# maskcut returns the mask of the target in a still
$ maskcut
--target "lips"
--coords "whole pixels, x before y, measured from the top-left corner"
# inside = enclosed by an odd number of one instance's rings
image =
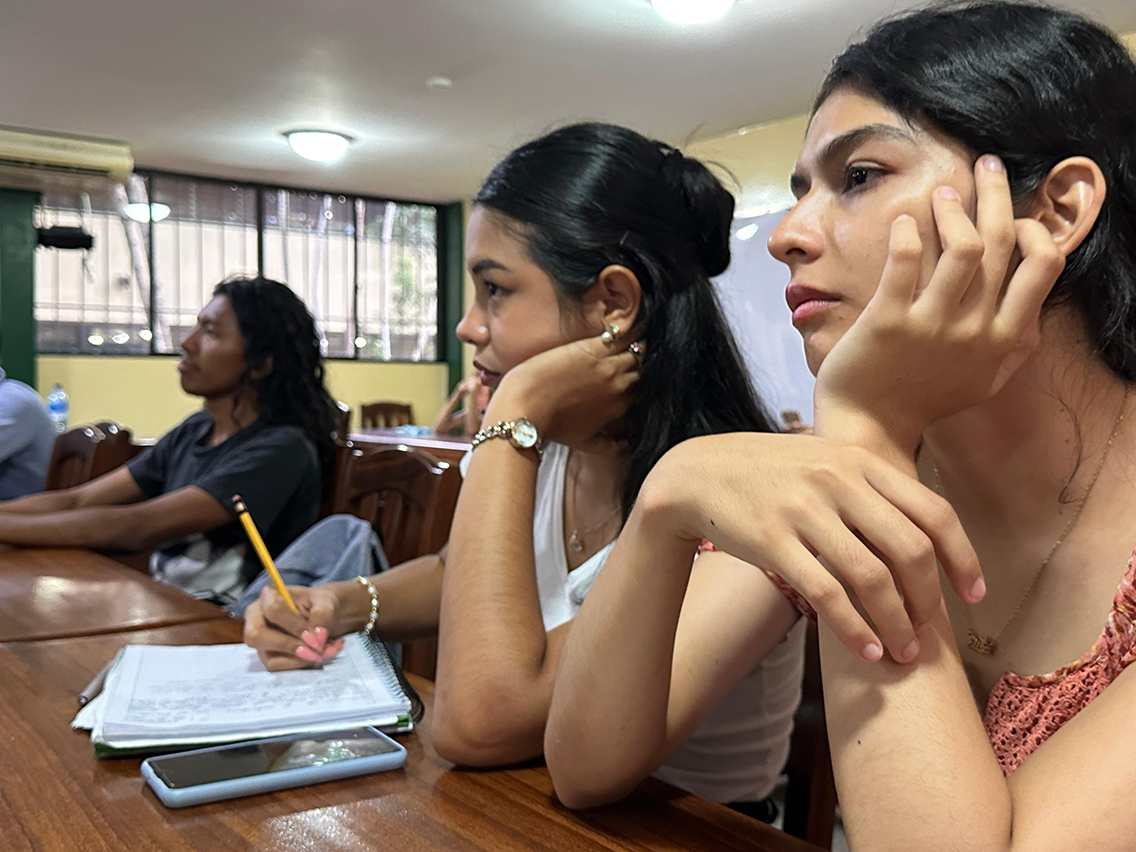
[[[500,380],[502,374],[498,372],[489,370],[475,360],[472,365],[479,371],[479,377],[482,384],[489,387],[495,387]]]
[[[821,315],[840,301],[839,296],[793,281],[786,289],[786,301],[792,313],[792,322],[794,326],[800,328],[808,324],[810,320]]]
[[[798,282],[791,282],[786,289],[786,301],[791,311],[796,311],[798,307],[807,302],[833,302],[838,301],[840,297]]]

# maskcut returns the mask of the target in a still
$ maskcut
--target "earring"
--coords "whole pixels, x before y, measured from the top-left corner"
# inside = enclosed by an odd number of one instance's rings
[[[613,323],[609,323],[607,329],[601,334],[601,338],[604,343],[609,345],[614,342],[616,338],[620,335],[621,331],[619,327]]]

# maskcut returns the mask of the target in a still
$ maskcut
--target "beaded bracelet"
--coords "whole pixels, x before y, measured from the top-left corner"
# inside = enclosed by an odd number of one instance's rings
[[[369,617],[363,632],[367,635],[371,635],[377,621],[379,610],[379,599],[376,591],[371,581],[367,578],[363,576],[357,576],[355,579],[366,588],[370,596],[371,603]]]

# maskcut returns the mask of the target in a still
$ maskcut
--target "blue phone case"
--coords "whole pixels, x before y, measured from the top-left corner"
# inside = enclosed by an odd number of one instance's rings
[[[164,759],[217,752],[257,745],[265,745],[280,742],[294,743],[319,737],[326,737],[328,733],[305,735],[292,735],[261,740],[240,742],[149,758],[141,763],[141,774],[164,805],[173,809],[330,781],[401,768],[406,763],[407,751],[402,745],[374,728],[355,729],[385,741],[396,750],[387,753],[347,758],[317,765],[261,773],[244,777],[183,787],[169,787],[150,764]]]

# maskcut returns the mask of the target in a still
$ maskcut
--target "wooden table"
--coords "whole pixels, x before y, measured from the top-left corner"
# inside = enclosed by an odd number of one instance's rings
[[[438,459],[456,465],[470,448],[470,442],[468,438],[432,433],[426,436],[419,436],[403,434],[396,429],[374,428],[350,433],[349,440],[361,449],[402,444],[417,449],[423,450]]]
[[[170,850],[507,850],[518,852],[565,850],[752,850],[756,852],[817,852],[817,848],[720,806],[651,780],[623,803],[583,813],[568,812],[555,801],[547,769],[538,765],[495,771],[460,771],[438,757],[431,746],[432,683],[411,677],[427,703],[427,717],[416,733],[401,738],[410,753],[404,770],[180,810],[166,810],[139,777],[139,759],[95,760],[86,732],[74,732],[67,727],[76,710],[75,695],[120,646],[129,643],[208,644],[239,639],[237,623],[215,621],[114,635],[0,645],[0,848],[6,850]]]
[[[0,549],[0,642],[36,640],[117,632],[179,624],[228,617],[223,610],[211,604],[196,600],[175,589],[102,555],[79,549]]]

